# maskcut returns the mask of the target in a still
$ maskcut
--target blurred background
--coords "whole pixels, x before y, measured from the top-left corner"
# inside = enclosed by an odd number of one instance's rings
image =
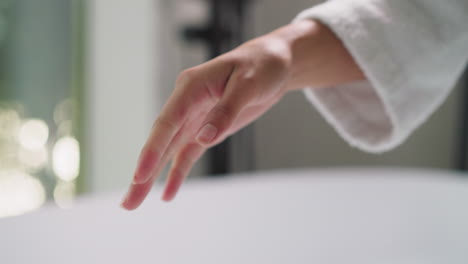
[[[162,0],[80,0],[0,0],[0,217],[14,216],[39,208],[49,200],[62,208],[72,208],[74,198],[81,194],[115,191],[124,191],[130,181],[139,152],[162,105],[170,94],[177,74],[183,69],[200,63],[215,55],[228,50],[243,41],[268,32],[288,23],[302,10],[320,2],[301,0],[288,1],[276,0],[227,1],[191,0],[166,1]],[[211,177],[238,172],[287,168],[351,167],[356,166],[410,167],[457,170],[466,170],[466,105],[463,78],[443,106],[401,146],[390,152],[378,155],[370,155],[349,147],[311,106],[300,92],[289,95],[262,118],[223,145],[202,158],[190,177]]]

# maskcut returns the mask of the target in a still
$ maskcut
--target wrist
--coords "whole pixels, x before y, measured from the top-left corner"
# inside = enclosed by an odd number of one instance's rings
[[[288,69],[288,76],[285,90],[289,91],[301,89],[307,87],[324,87],[364,79],[363,74],[337,36],[326,26],[314,20],[303,20],[285,26],[269,34],[281,39],[285,44],[290,57],[290,63]]]

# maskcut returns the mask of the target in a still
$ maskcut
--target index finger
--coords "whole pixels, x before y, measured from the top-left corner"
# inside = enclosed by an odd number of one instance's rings
[[[142,150],[133,181],[135,183],[143,183],[147,181],[151,178],[151,173],[161,160],[171,141],[183,125],[187,118],[188,112],[187,106],[196,107],[191,102],[192,98],[191,94],[181,90],[187,90],[180,85],[185,85],[179,83],[175,90],[174,94],[170,96],[168,103],[164,106],[160,115],[154,124],[149,137]]]

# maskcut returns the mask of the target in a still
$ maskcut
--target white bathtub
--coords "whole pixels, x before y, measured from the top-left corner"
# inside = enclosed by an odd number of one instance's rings
[[[0,264],[51,263],[163,263],[167,264],[198,263],[324,263],[371,264],[430,263],[451,264],[468,263],[468,177],[442,171],[396,170],[385,169],[342,169],[336,170],[281,171],[209,180],[195,180],[185,185],[177,199],[169,204],[159,201],[160,188],[156,188],[141,209],[128,213],[118,207],[121,194],[81,198],[73,209],[64,211],[51,206],[28,215],[0,220]]]

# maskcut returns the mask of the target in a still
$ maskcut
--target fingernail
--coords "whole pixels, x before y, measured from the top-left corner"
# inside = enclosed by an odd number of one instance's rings
[[[216,136],[218,131],[216,127],[211,124],[206,124],[200,131],[195,139],[199,142],[203,144],[207,144],[211,143]]]
[[[158,162],[158,157],[155,152],[151,151],[149,151],[144,153],[138,164],[134,177],[133,182],[136,183],[142,183],[147,181],[147,180],[150,176],[152,171],[155,167],[157,162]]]

